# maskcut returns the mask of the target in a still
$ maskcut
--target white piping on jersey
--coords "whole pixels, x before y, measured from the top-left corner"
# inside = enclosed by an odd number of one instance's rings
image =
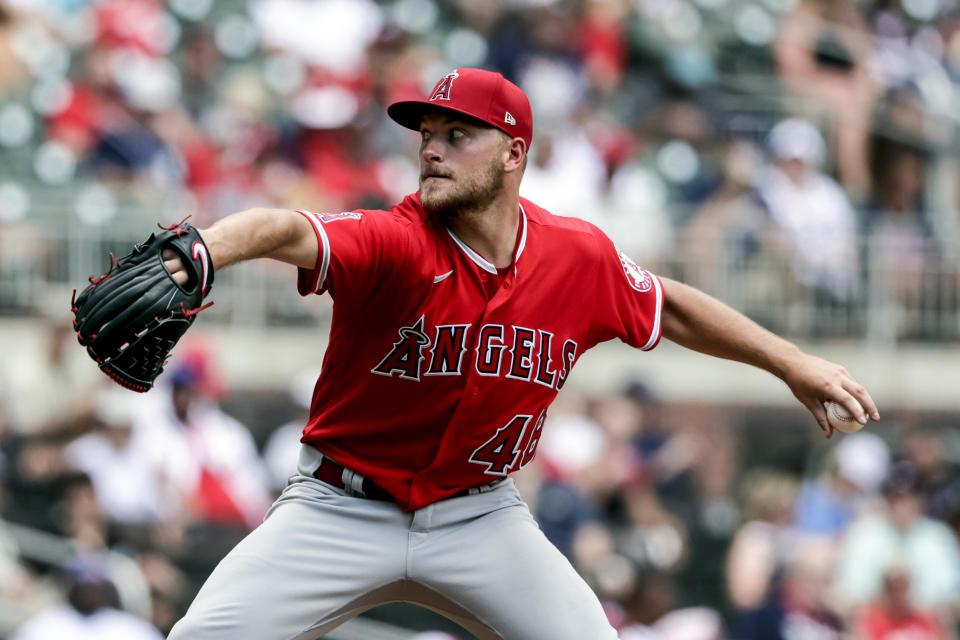
[[[528,226],[526,214],[521,203],[520,207],[522,228],[521,236],[514,259],[514,263],[518,260],[524,249],[526,243]]]
[[[495,274],[497,273],[495,266],[472,249],[467,245],[448,227],[447,229],[448,233],[455,242],[471,260],[487,272]]]
[[[649,275],[653,281],[656,294],[656,308],[653,326],[649,340],[641,349],[642,351],[650,350],[656,344],[660,334],[660,329],[662,305],[662,300],[663,296],[660,282],[658,278],[652,274]]]
[[[330,247],[329,240],[321,222],[313,212],[299,210],[300,213],[304,214],[314,227],[321,241],[323,254],[320,267],[320,271],[315,292],[318,293],[322,290],[329,265],[330,257]]]
[[[489,273],[497,274],[497,270],[495,266],[471,248],[465,243],[447,226],[447,232],[455,242],[473,262]],[[516,268],[515,264],[522,253],[526,243],[527,233],[527,218],[522,206],[520,204],[521,220],[522,227],[521,236],[514,257],[514,270],[516,276]]]
[[[520,239],[514,259],[514,276],[517,277],[517,262],[525,247],[527,237],[528,225],[527,217],[523,208],[522,203],[520,206],[521,218],[521,222],[523,226]]]
[[[434,284],[441,282],[453,274],[453,270],[451,269],[450,271],[444,274],[435,276],[434,279]]]

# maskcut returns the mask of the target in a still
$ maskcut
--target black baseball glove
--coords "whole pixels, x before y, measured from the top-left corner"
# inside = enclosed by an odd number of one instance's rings
[[[196,229],[184,221],[170,227],[161,227],[165,232],[150,235],[143,243],[135,245],[131,253],[117,260],[111,252],[111,269],[98,278],[90,277],[90,284],[78,297],[75,290],[71,308],[78,339],[103,372],[125,388],[140,392],[148,391],[162,371],[169,353],[194,320],[197,313],[214,303],[202,304],[213,282],[213,269],[207,248]],[[164,264],[162,252],[169,248],[178,254],[189,276],[185,286],[178,285]]]

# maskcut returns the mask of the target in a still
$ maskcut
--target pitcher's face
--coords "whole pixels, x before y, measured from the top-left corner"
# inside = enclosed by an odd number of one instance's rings
[[[424,116],[421,126],[420,167],[420,199],[426,211],[446,217],[455,216],[465,211],[477,211],[486,208],[497,198],[503,188],[505,147],[509,139],[503,133],[492,127],[460,118],[455,115],[438,113]]]

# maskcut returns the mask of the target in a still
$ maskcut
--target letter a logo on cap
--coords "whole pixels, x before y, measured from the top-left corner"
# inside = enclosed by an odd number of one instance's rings
[[[429,101],[442,100],[450,100],[450,93],[452,86],[453,80],[459,77],[459,75],[455,69],[442,78],[433,91],[429,98]]]
[[[510,112],[505,112],[504,122],[511,125],[516,125],[516,120],[514,117]]]

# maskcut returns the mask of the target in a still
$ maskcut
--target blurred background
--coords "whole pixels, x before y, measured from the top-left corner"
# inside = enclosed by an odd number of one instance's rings
[[[872,391],[884,419],[860,433],[824,440],[812,419],[773,376],[663,344],[649,355],[605,344],[584,357],[551,412],[536,461],[516,477],[543,529],[595,589],[624,640],[955,639],[960,611],[960,162],[960,1],[941,0],[0,0],[0,526],[0,638],[159,638],[173,625],[218,559],[257,522],[292,472],[309,394],[325,349],[330,299],[297,296],[292,266],[252,263],[217,274],[216,302],[179,346],[159,387],[142,397],[113,387],[76,345],[70,325],[69,295],[157,227],[190,216],[200,228],[233,211],[261,205],[331,211],[388,206],[416,188],[416,136],[385,117],[386,103],[423,94],[450,68],[478,65],[501,72],[529,93],[536,132],[521,194],[557,213],[595,222],[644,267],[702,288],[819,355],[841,362]],[[425,610],[390,604],[331,634],[342,639],[471,638]]]

